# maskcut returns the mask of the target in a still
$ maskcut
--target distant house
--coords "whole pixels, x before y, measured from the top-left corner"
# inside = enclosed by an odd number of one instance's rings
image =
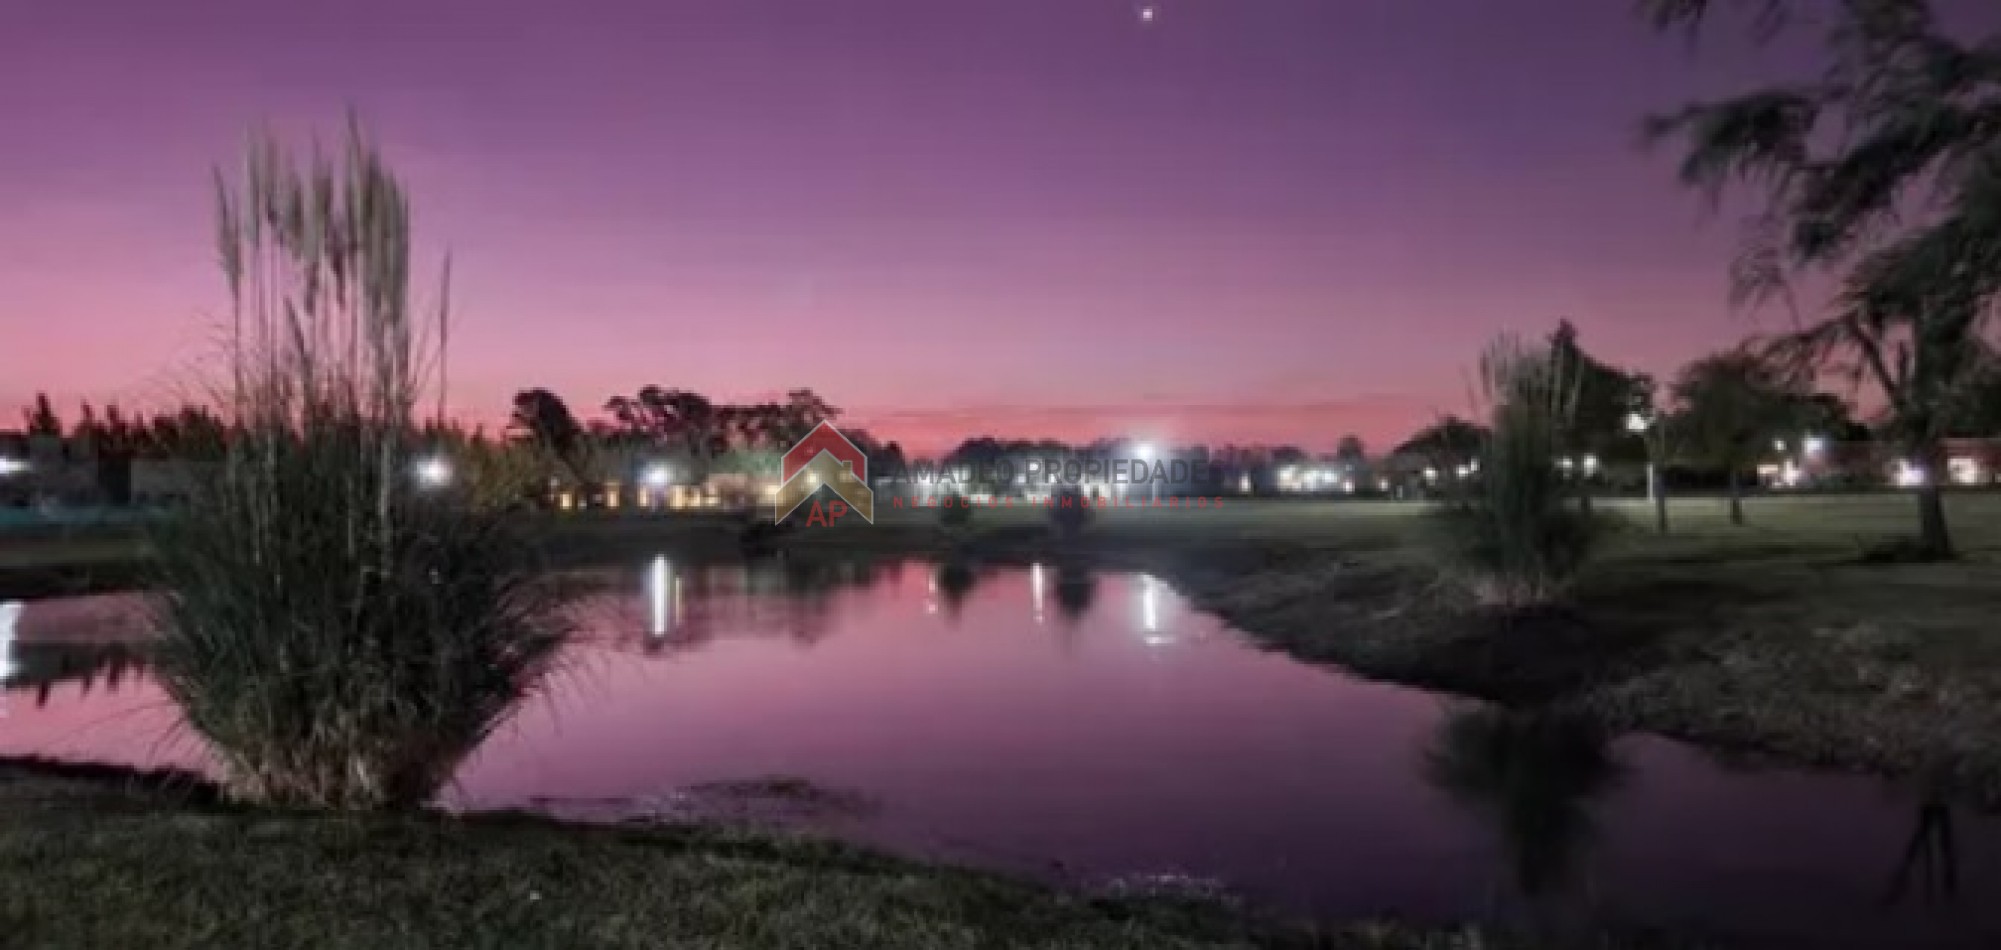
[[[593,481],[582,483],[566,474],[551,481],[548,502],[558,510],[593,509],[661,509],[738,508],[771,498],[776,481],[775,472],[767,474],[728,470],[736,460],[729,458],[703,459],[683,448],[631,444],[599,447],[586,467]]]
[[[81,506],[102,504],[106,500],[105,477],[101,462],[88,440],[69,441],[57,436],[0,432],[0,459],[5,459],[5,471],[0,473],[0,504],[16,507]]]
[[[1758,466],[1761,479],[1776,488],[1893,486],[1908,487],[1933,478],[1942,478],[1946,484],[1974,487],[2001,484],[2001,439],[1944,439],[1946,470],[1941,473],[1925,472],[1916,460],[1906,458],[1892,445],[1875,441],[1808,441]]]

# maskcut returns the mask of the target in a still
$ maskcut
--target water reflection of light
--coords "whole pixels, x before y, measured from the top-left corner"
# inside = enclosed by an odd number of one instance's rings
[[[1034,563],[1031,567],[1030,579],[1031,583],[1032,605],[1033,617],[1036,622],[1042,622],[1044,618],[1045,596],[1045,576],[1043,566],[1039,563]]]
[[[935,571],[929,571],[927,575],[927,593],[926,610],[927,614],[935,614],[939,611],[937,575]]]
[[[669,570],[669,564],[665,556],[658,556],[652,562],[649,569],[648,590],[651,607],[651,633],[655,636],[662,636],[666,634],[668,626],[669,585],[673,583]]]
[[[4,685],[18,670],[14,655],[15,625],[18,618],[24,608],[22,603],[16,601],[0,602],[0,687]]]
[[[1148,643],[1164,642],[1166,638],[1156,636],[1159,631],[1159,606],[1158,583],[1151,575],[1142,575],[1141,603],[1142,627]]]

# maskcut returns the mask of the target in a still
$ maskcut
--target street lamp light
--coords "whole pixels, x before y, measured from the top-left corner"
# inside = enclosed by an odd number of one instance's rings
[[[1626,418],[1626,427],[1628,431],[1642,438],[1646,451],[1645,477],[1647,497],[1655,510],[1657,532],[1663,534],[1667,533],[1667,512],[1658,466],[1661,436],[1655,420],[1648,414],[1636,410],[1629,413]]]
[[[666,465],[657,463],[647,467],[641,474],[641,483],[645,491],[651,495],[651,504],[663,507],[667,506],[666,490],[672,482],[673,471]],[[642,507],[648,499],[642,494]]]
[[[30,466],[26,461],[9,457],[0,456],[0,478],[26,472]]]
[[[416,466],[415,474],[420,483],[427,487],[435,488],[444,486],[450,482],[452,477],[452,469],[450,464],[443,456],[430,456],[419,461]]]

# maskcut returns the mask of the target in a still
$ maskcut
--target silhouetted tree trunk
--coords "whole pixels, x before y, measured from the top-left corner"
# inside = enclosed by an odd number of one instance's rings
[[[1919,545],[1924,555],[1934,558],[1950,558],[1954,554],[1943,505],[1943,481],[1946,475],[1947,459],[1943,445],[1932,439],[1928,444],[1920,446],[1915,453],[1923,465],[1924,480],[1917,490],[1920,527]]]
[[[1743,526],[1745,521],[1742,504],[1742,492],[1740,468],[1734,464],[1728,467],[1727,484],[1731,525]]]
[[[1650,462],[1647,469],[1648,490],[1654,504],[1657,533],[1663,535],[1669,534],[1668,508],[1665,482],[1658,465]]]

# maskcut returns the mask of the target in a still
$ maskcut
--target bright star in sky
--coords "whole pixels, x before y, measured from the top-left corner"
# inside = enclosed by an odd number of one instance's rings
[[[1157,10],[1154,6],[1144,6],[1139,9],[1139,17],[1142,22],[1150,23],[1156,18]]]

